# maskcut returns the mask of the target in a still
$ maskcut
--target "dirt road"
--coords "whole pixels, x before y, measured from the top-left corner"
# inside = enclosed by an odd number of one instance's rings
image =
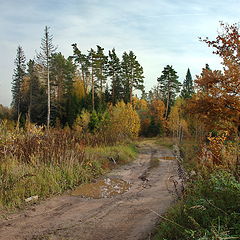
[[[84,189],[77,190],[73,193],[55,197],[28,208],[22,212],[8,216],[7,220],[0,220],[0,240],[79,240],[133,240],[148,239],[159,217],[153,211],[161,214],[165,212],[175,198],[173,192],[173,185],[169,178],[174,175],[177,179],[177,165],[170,150],[156,144],[151,140],[140,144],[140,153],[137,160],[130,164],[122,166],[114,170],[109,174],[101,179],[101,182],[96,182],[99,186],[104,185],[103,189],[99,196],[103,198],[85,198],[81,196],[85,194]],[[93,189],[94,184],[88,186]]]

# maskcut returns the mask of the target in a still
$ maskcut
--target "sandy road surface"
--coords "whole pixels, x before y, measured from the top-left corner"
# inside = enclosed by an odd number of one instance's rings
[[[137,160],[130,164],[122,166],[114,170],[105,177],[112,179],[121,179],[131,184],[130,189],[126,192],[110,198],[91,199],[78,196],[73,196],[66,194],[62,196],[58,196],[42,202],[19,213],[8,216],[7,220],[0,220],[0,239],[3,240],[67,240],[133,240],[148,239],[159,217],[153,211],[161,214],[165,212],[175,198],[171,192],[173,188],[172,184],[168,178],[172,176],[177,176],[177,165],[170,150],[155,144],[153,139],[140,144],[140,153]],[[154,160],[159,159],[159,165],[150,168],[150,160]]]

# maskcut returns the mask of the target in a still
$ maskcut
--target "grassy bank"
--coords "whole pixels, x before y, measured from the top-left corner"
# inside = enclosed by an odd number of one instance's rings
[[[152,239],[155,240],[183,240],[187,239],[191,240],[224,239],[240,239],[240,184],[235,174],[228,168],[221,166],[209,169],[205,167],[201,168],[200,164],[196,164],[196,154],[199,153],[200,147],[193,142],[186,142],[181,147],[183,152],[185,169],[193,174],[189,181],[183,196],[179,202],[171,208],[161,221],[156,234]]]
[[[36,195],[41,199],[57,194],[59,194],[69,189],[73,189],[82,183],[88,182],[105,173],[115,166],[128,162],[135,158],[137,153],[133,144],[121,144],[110,146],[106,146],[102,143],[97,146],[88,146],[81,144],[81,139],[65,131],[55,131],[48,135],[38,134],[30,134],[20,133],[6,136],[1,139],[0,146],[0,209],[7,208],[20,207],[25,203],[25,199]]]

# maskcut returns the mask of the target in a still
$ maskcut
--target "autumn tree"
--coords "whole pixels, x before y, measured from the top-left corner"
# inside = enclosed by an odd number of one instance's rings
[[[11,117],[11,109],[2,105],[1,103],[0,106],[0,123],[2,123],[2,120],[6,120],[5,119],[9,120]]]
[[[185,118],[184,120],[184,110],[185,100],[182,98],[177,98],[175,103],[173,107],[171,109],[168,120],[168,128],[172,134],[172,135],[174,138],[178,138],[180,142],[183,139],[184,135],[188,135],[188,124],[186,120]]]
[[[165,105],[163,101],[159,99],[154,99],[149,105],[149,113],[151,121],[150,124],[148,131],[148,134],[151,136],[161,135],[163,133],[165,126],[165,121],[164,117],[165,113]]]
[[[14,64],[15,62],[16,69],[15,67],[13,76],[12,85],[12,97],[13,95],[12,102],[12,106],[17,116],[18,121],[20,116],[21,110],[20,108],[21,106],[22,93],[21,91],[24,78],[24,77],[26,74],[26,60],[24,52],[22,47],[20,46],[18,46],[17,50],[17,54]]]
[[[190,103],[189,107],[191,111],[201,115],[202,120],[206,122],[210,129],[222,129],[227,128],[231,131],[231,124],[235,125],[236,129],[239,124],[240,108],[240,99],[239,95],[240,89],[240,33],[237,24],[230,25],[221,23],[222,32],[217,36],[216,40],[210,41],[208,38],[201,40],[207,43],[209,47],[214,47],[214,52],[212,53],[219,55],[222,59],[223,71],[204,68],[200,76],[197,77],[196,84],[198,91],[197,95]]]
[[[115,135],[116,138],[121,140],[127,137],[134,138],[132,137],[137,137],[140,129],[140,120],[138,115],[136,111],[135,111],[130,103],[126,104],[122,101],[118,103],[115,106],[110,109],[110,122],[109,122],[107,130],[109,134]]]
[[[181,84],[178,80],[177,72],[174,70],[172,66],[168,65],[167,65],[162,72],[162,75],[157,79],[158,83],[157,89],[159,92],[164,102],[166,107],[165,112],[165,118],[167,118],[170,110],[170,108],[173,104],[176,97],[177,93],[179,93]]]
[[[192,77],[190,71],[189,67],[187,71],[186,77],[183,82],[182,87],[181,93],[181,97],[185,99],[190,98],[191,98],[191,97],[194,93],[194,89]]]

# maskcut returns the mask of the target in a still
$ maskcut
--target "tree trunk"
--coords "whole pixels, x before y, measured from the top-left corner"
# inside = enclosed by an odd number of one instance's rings
[[[130,86],[130,102],[132,105],[132,86]]]
[[[32,103],[32,81],[30,77],[30,92],[29,101],[28,116],[29,122],[31,122],[31,117]]]
[[[116,83],[115,74],[113,74],[112,88],[112,103],[114,106],[116,102],[115,99],[115,87]]]
[[[93,68],[93,63],[91,64],[92,72],[92,77],[91,75],[92,79],[92,108],[93,112],[95,109],[94,94],[95,92],[94,89],[95,91],[94,87],[94,83]],[[93,59],[92,60],[93,62]]]
[[[50,110],[51,106],[50,93],[50,78],[49,67],[49,63],[47,63],[47,88],[48,102],[48,106],[47,121],[47,128],[49,131],[50,123],[50,116],[51,112]]]

